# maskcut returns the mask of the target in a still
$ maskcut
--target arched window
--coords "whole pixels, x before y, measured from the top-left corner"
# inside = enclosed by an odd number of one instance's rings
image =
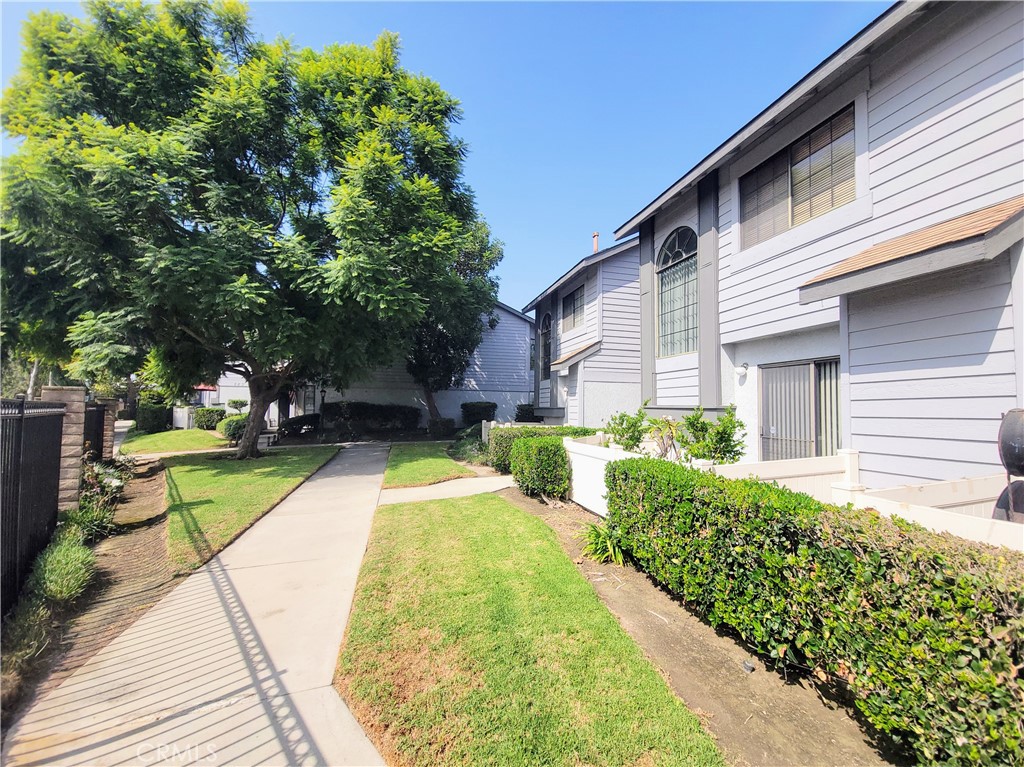
[[[542,320],[540,332],[541,336],[540,340],[541,356],[541,380],[550,378],[551,368],[551,316],[549,313],[544,315]]]
[[[698,328],[697,259],[697,236],[690,227],[680,227],[670,234],[659,251],[656,267],[658,278],[658,320],[659,356],[666,357],[696,351]]]

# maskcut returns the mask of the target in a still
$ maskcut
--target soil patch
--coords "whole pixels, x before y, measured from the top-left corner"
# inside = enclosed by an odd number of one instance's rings
[[[59,639],[47,651],[48,656],[31,679],[26,680],[25,689],[30,691],[3,724],[5,729],[37,699],[57,687],[101,649],[130,626],[174,586],[174,581],[167,557],[164,467],[157,459],[138,463],[133,479],[127,483],[124,496],[115,513],[115,521],[122,526],[117,533],[99,542],[93,547],[97,568],[96,578],[83,595],[58,620],[63,624]]]
[[[877,765],[905,763],[884,744],[875,743],[844,706],[827,700],[810,680],[790,673],[787,677],[769,667],[734,638],[717,632],[643,574],[632,568],[598,563],[582,558],[580,533],[599,518],[573,503],[557,508],[540,504],[513,488],[498,493],[521,509],[542,519],[555,531],[562,546],[616,618],[659,669],[675,693],[696,713],[714,736],[731,764],[741,767],[763,765]]]

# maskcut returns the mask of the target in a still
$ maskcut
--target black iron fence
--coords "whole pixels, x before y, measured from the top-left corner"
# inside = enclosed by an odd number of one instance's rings
[[[57,523],[61,444],[65,408],[63,404],[17,400],[1,400],[0,405],[0,593],[0,609],[4,615],[14,604],[36,556],[49,542]]]
[[[84,422],[84,459],[90,461],[102,460],[104,443],[105,407],[102,403],[88,402],[85,407]]]

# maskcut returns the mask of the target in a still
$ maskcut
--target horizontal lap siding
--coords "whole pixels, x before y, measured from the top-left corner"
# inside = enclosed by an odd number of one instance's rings
[[[838,321],[838,304],[836,298],[801,306],[798,300],[799,286],[834,264],[881,242],[1019,195],[1024,178],[1021,158],[1024,154],[1024,7],[1020,4],[969,4],[949,7],[895,47],[870,62],[870,85],[867,96],[868,191],[871,217],[752,264],[737,250],[736,202],[731,199],[735,178],[725,178],[720,191],[720,295],[722,340],[726,343]]]
[[[849,300],[850,366],[849,370],[852,447],[860,451],[861,481],[872,488],[994,474],[1001,470],[995,442],[1002,413],[1016,405],[1015,351],[1012,320],[1009,258],[1005,254],[995,261],[853,295]]]
[[[530,324],[525,320],[498,307],[496,311],[499,321],[495,328],[486,330],[480,345],[475,352],[466,373],[463,389],[472,390],[490,390],[526,392],[532,391],[533,373],[530,369]]]
[[[639,384],[640,378],[639,248],[633,248],[628,251],[601,262],[601,350],[586,360],[585,380],[589,382],[608,383]]]
[[[585,279],[582,283],[577,279],[566,285],[564,289],[559,290],[554,302],[554,308],[550,309],[553,319],[553,339],[552,360],[558,359],[565,354],[588,345],[598,340],[598,291],[597,266],[591,266],[585,272]],[[568,330],[563,330],[562,317],[562,299],[582,284],[585,285],[584,295],[585,300],[584,323]]]
[[[671,358],[665,358],[657,361],[657,405],[667,407],[691,407],[699,404],[698,369],[698,355],[693,353]]]

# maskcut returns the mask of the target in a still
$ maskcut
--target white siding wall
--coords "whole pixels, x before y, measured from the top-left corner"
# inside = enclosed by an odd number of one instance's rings
[[[724,344],[838,321],[838,300],[830,299],[801,307],[796,293],[799,285],[833,264],[877,243],[1018,195],[1024,181],[1024,90],[1021,73],[1024,56],[1024,4],[970,3],[949,7],[896,47],[871,62],[869,68],[834,92],[816,99],[810,107],[738,159],[723,175],[720,197],[720,291],[722,339]],[[735,200],[739,176],[851,101],[857,106],[858,200],[757,246],[737,252],[739,230]]]
[[[600,300],[600,326],[601,351],[586,360],[586,382],[640,384],[639,248],[637,247],[602,261],[599,265],[601,293]]]
[[[857,294],[849,297],[849,376],[852,435],[852,447],[860,451],[861,482],[875,488],[990,475],[1001,470],[995,441],[1002,413],[1015,407],[1021,382],[1017,381],[1012,310],[1009,257],[1005,254],[993,262]]]

